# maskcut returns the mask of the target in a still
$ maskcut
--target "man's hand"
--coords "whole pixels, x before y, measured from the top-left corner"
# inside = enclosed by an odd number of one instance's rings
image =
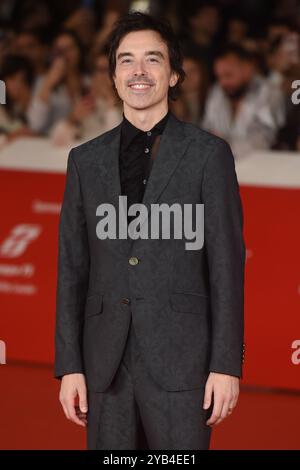
[[[59,400],[63,408],[65,414],[68,419],[79,425],[83,426],[87,426],[87,410],[88,412],[87,393],[85,379],[84,375],[80,373],[73,373],[62,376],[61,385],[59,397]],[[78,394],[79,400],[79,406],[75,405],[75,401]]]
[[[239,394],[239,378],[237,377],[220,373],[211,372],[206,382],[204,400],[203,408],[208,409],[213,401],[213,410],[211,415],[206,424],[212,426],[218,424],[231,413],[234,407],[236,406]]]

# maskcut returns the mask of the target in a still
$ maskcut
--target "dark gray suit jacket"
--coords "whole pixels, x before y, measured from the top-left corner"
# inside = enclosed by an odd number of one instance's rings
[[[196,251],[185,250],[186,239],[114,239],[100,240],[96,234],[96,224],[100,221],[95,210],[100,203],[111,203],[117,208],[120,191],[120,180],[118,162],[121,125],[71,150],[68,158],[66,184],[60,217],[55,348],[55,377],[74,372],[85,373],[88,390],[102,392],[109,386],[119,365],[124,348],[131,316],[145,361],[154,379],[166,390],[185,390],[204,386],[210,370],[242,377],[244,329],[243,315],[245,248],[243,236],[243,215],[232,151],[226,142],[192,124],[180,121],[171,113],[162,137],[142,202],[150,209],[151,203],[204,203],[204,247]],[[139,260],[134,266],[128,262],[132,256]]]

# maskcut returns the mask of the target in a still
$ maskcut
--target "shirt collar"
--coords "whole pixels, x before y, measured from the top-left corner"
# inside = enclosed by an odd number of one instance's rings
[[[126,147],[131,143],[136,136],[142,134],[146,134],[148,131],[143,131],[132,124],[125,116],[123,111],[122,115],[123,117],[121,132],[121,138],[123,146]],[[157,134],[161,134],[163,131],[167,122],[170,113],[169,109],[165,116],[150,129],[151,133],[155,132]]]

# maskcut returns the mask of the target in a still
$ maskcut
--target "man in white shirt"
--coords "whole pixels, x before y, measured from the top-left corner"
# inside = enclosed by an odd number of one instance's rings
[[[238,46],[228,46],[217,55],[214,64],[214,69],[217,81],[210,91],[206,104],[202,127],[220,136],[229,141],[234,150],[234,154],[238,156],[245,151],[257,148],[261,149],[270,148],[275,140],[277,130],[284,123],[284,101],[283,96],[279,88],[273,85],[258,74],[251,54]]]

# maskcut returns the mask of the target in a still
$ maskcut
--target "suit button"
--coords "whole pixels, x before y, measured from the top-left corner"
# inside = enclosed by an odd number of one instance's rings
[[[138,258],[136,257],[133,257],[129,258],[129,264],[133,266],[137,265],[139,262]]]
[[[121,301],[122,304],[126,304],[129,305],[130,303],[130,299],[128,298],[122,298]]]

